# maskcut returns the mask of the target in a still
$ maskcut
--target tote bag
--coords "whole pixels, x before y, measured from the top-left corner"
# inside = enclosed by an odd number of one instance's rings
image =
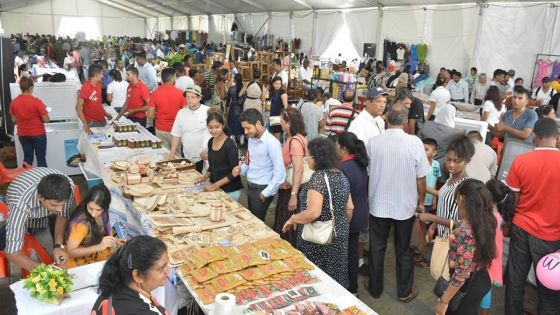
[[[434,241],[430,264],[430,272],[432,277],[437,281],[441,277],[447,280],[450,278],[449,273],[449,267],[447,263],[446,263],[449,251],[449,239],[442,236],[437,236]],[[450,228],[446,230],[448,237],[451,232],[453,228],[453,220],[451,220]]]
[[[302,238],[303,240],[321,245],[327,245],[331,244],[333,236],[337,236],[334,228],[335,224],[334,210],[333,208],[331,192],[327,174],[325,173],[324,175],[329,197],[329,207],[331,215],[331,220],[325,221],[317,221],[305,224],[304,223],[302,234]]]

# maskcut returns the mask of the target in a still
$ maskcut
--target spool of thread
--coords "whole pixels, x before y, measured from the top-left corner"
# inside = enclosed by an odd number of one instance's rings
[[[235,296],[229,293],[220,293],[216,295],[215,300],[213,315],[228,315],[233,314],[236,312],[235,308],[236,304],[236,300]]]

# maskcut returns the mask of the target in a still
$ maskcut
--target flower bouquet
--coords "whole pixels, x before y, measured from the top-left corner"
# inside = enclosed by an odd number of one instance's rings
[[[63,270],[52,265],[45,266],[43,263],[34,268],[27,278],[24,279],[24,288],[30,291],[32,297],[55,305],[59,305],[63,298],[67,297],[70,292],[71,293],[73,281],[71,276]]]

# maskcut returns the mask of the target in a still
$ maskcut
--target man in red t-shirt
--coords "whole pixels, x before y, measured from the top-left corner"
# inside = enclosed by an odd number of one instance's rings
[[[186,99],[181,91],[175,87],[175,70],[172,68],[164,68],[161,75],[163,83],[151,96],[147,114],[148,118],[153,119],[155,118],[155,123],[156,135],[162,140],[162,144],[167,148],[170,149],[173,137],[170,133],[178,111],[185,106],[187,103]]]
[[[514,159],[506,179],[506,184],[512,189],[516,206],[510,233],[510,242],[506,286],[506,314],[523,314],[524,291],[527,275],[532,263],[535,267],[542,257],[560,249],[560,172],[557,168],[560,163],[560,152],[556,146],[556,140],[558,136],[558,130],[556,122],[549,118],[544,118],[537,121],[533,129],[535,136],[537,147],[534,151],[519,155]],[[556,314],[560,308],[560,291],[554,291],[546,288],[537,280],[537,288],[539,303],[538,314]]]
[[[79,119],[83,122],[84,130],[87,134],[91,134],[90,126],[105,126],[105,118],[109,119],[113,118],[110,114],[106,113],[102,104],[102,86],[101,82],[103,77],[103,70],[101,65],[94,64],[89,67],[88,72],[88,80],[82,85],[77,102],[76,109]]]
[[[128,118],[132,121],[140,123],[142,126],[146,127],[147,118],[146,113],[149,107],[150,94],[147,87],[139,78],[139,73],[137,67],[129,67],[127,70],[127,79],[129,83],[127,94],[127,99],[116,119],[117,120],[123,115],[127,113]]]

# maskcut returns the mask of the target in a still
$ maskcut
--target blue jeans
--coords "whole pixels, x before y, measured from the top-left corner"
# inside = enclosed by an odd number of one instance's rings
[[[236,191],[228,192],[227,194],[236,201],[239,202],[240,198],[241,198],[241,194],[243,190],[241,189],[240,189]]]
[[[510,233],[510,243],[506,274],[507,276],[505,284],[506,292],[505,309],[505,313],[509,315],[522,315],[524,310],[523,305],[526,280],[532,262],[535,267],[542,257],[556,251],[560,248],[560,241],[548,241],[537,238],[514,224],[512,223]],[[550,315],[557,314],[560,307],[560,291],[554,291],[545,287],[537,279],[538,305],[538,314],[543,315]]]
[[[46,159],[46,155],[47,141],[46,135],[42,135],[40,136],[20,136],[18,137],[23,149],[24,153],[24,160],[27,164],[31,165],[33,164],[34,156],[35,155],[37,159],[37,166],[42,167],[47,167]]]

